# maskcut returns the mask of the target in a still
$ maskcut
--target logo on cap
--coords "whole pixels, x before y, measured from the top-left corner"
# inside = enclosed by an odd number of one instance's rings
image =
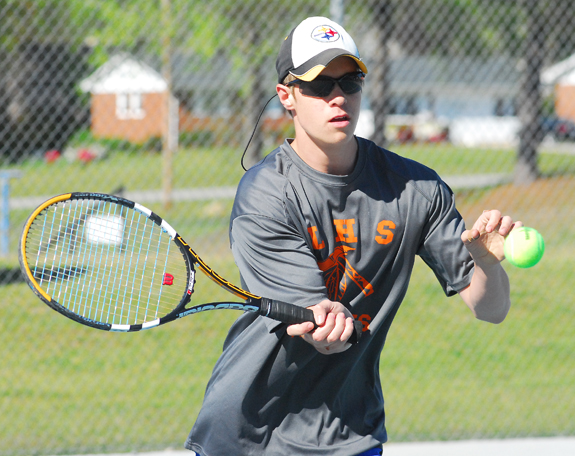
[[[340,35],[335,29],[329,26],[323,25],[324,26],[319,26],[314,29],[311,34],[312,38],[320,42],[333,42],[339,39]]]

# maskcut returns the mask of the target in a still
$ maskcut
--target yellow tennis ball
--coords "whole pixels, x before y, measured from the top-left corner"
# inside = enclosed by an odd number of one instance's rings
[[[545,247],[543,238],[539,232],[532,228],[528,227],[520,227],[512,230],[510,234],[506,237],[504,244],[504,253],[507,260],[513,265],[520,268],[528,268],[533,266],[539,262],[544,253]]]

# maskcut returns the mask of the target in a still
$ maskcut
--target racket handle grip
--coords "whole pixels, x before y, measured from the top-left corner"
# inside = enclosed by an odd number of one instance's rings
[[[305,322],[311,322],[315,324],[315,320],[313,312],[311,309],[280,301],[265,298],[261,298],[262,303],[261,308],[261,314],[275,320],[280,321],[288,325],[297,324]],[[361,337],[363,326],[360,321],[354,320],[354,331],[348,340],[349,343],[356,344]]]

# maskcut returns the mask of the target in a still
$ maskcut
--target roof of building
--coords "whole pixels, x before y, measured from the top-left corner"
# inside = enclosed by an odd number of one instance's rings
[[[130,55],[125,53],[120,53],[113,56],[104,64],[95,71],[92,75],[81,81],[80,87],[83,91],[95,94],[106,93],[121,93],[134,92],[145,93],[164,92],[167,87],[165,79],[152,67]]]
[[[167,89],[167,83],[161,72],[161,62],[159,58],[149,57],[143,60],[126,53],[117,53],[88,77],[80,82],[80,87],[83,91],[91,93],[117,93],[134,92],[147,93],[162,92]],[[175,54],[172,58],[171,77],[174,90],[179,91],[193,91],[199,93],[238,87],[239,70],[234,70],[232,62],[223,56],[218,54],[208,58],[188,53],[189,54]]]
[[[388,79],[392,93],[409,95],[425,93],[436,94],[448,92],[453,95],[459,93],[463,96],[467,93],[481,91],[484,95],[513,97],[518,91],[521,72],[516,60],[504,57],[497,57],[485,59],[470,58],[449,58],[433,56],[403,56],[390,59]],[[165,91],[168,86],[161,74],[161,63],[158,58],[147,58],[146,62],[129,54],[122,53],[115,55],[80,84],[82,90],[93,93],[117,93],[135,91],[144,93]],[[235,89],[246,83],[246,76],[226,56],[217,53],[208,58],[189,53],[173,55],[171,72],[172,84],[175,91],[192,91],[198,93]],[[263,86],[273,88],[274,84],[273,58],[264,64],[271,69],[261,76]]]
[[[511,59],[503,57],[495,57],[487,59],[481,59],[468,57],[460,58],[450,58],[434,56],[405,56],[391,59],[389,79],[392,86],[392,91],[398,93],[423,92],[435,93],[448,91],[453,92],[480,91],[485,94],[512,96],[517,93],[521,76],[521,72],[516,62]]]
[[[575,85],[575,54],[544,69],[541,75],[541,82],[546,85],[564,84],[567,85]]]

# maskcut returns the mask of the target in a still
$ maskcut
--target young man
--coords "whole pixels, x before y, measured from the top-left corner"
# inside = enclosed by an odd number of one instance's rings
[[[384,404],[379,375],[379,358],[390,326],[404,296],[417,254],[433,269],[446,295],[459,294],[478,319],[499,323],[504,319],[510,306],[508,278],[500,264],[503,258],[503,238],[516,223],[496,210],[484,211],[469,231],[455,208],[453,193],[430,168],[396,155],[354,135],[359,114],[365,66],[350,35],[339,25],[323,17],[307,18],[292,31],[281,46],[277,62],[279,100],[292,115],[296,134],[246,173],[239,186],[231,218],[230,231],[231,247],[245,287],[254,293],[312,308],[318,328],[310,323],[288,326],[247,312],[232,327],[208,385],[202,409],[185,446],[202,456],[247,455],[316,455],[347,456],[379,454],[386,439]],[[363,332],[358,344],[349,344],[354,318],[364,323]]]

